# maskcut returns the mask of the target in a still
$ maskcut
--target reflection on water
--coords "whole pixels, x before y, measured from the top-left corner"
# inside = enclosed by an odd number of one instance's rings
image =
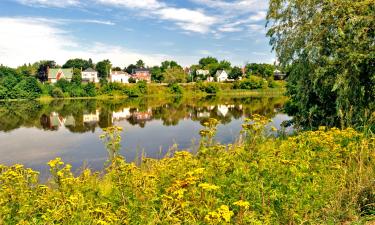
[[[125,131],[122,143],[124,149],[122,153],[129,160],[134,160],[142,153],[150,157],[162,157],[171,145],[177,143],[179,148],[192,148],[192,142],[199,142],[198,130],[202,129],[201,124],[210,117],[218,119],[220,123],[218,129],[217,140],[223,143],[233,142],[238,135],[244,118],[255,113],[263,115],[273,119],[276,126],[279,126],[281,122],[291,118],[279,112],[284,102],[284,98],[227,98],[208,97],[199,99],[189,99],[175,98],[167,99],[141,98],[121,100],[59,100],[46,103],[38,102],[0,102],[0,163],[7,164],[21,163],[39,170],[46,170],[45,163],[52,158],[59,156],[77,168],[85,161],[91,167],[99,169],[102,165],[106,158],[106,152],[98,137],[102,133],[102,129],[114,125],[123,126]]]

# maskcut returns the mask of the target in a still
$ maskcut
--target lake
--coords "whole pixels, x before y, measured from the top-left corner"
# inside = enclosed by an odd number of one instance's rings
[[[283,121],[291,119],[285,114],[280,112],[286,98],[224,97],[209,96],[201,98],[187,99],[175,97],[161,99],[157,98],[142,98],[111,100],[56,100],[48,102],[30,101],[0,102],[0,164],[10,165],[19,163],[45,173],[49,170],[46,164],[49,160],[60,157],[66,162],[71,163],[75,170],[85,165],[96,170],[101,169],[107,158],[107,153],[102,142],[99,138],[105,128],[114,125],[123,127],[121,154],[130,162],[139,159],[142,154],[148,157],[157,158],[163,157],[170,148],[175,145],[179,149],[186,149],[190,151],[195,151],[200,139],[199,131],[203,128],[202,124],[210,117],[218,119],[220,124],[217,131],[216,140],[222,144],[233,143],[239,135],[244,119],[252,114],[260,114],[272,119],[272,124],[279,129]]]

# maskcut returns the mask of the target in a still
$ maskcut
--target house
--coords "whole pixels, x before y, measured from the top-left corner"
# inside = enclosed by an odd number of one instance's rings
[[[128,73],[121,71],[111,71],[110,76],[110,82],[126,84],[127,83],[129,83],[129,78],[131,77]]]
[[[229,111],[229,107],[225,105],[219,105],[218,107],[218,111],[222,116],[226,116],[227,115]]]
[[[196,69],[196,75],[201,75],[206,76],[210,74],[209,70],[198,69],[197,71]]]
[[[99,122],[99,110],[96,110],[95,113],[83,113],[83,122],[86,123],[94,123],[94,124],[98,122]]]
[[[124,119],[128,119],[132,115],[130,111],[130,108],[123,108],[122,110],[113,112],[112,119],[113,123],[115,121],[120,121]]]
[[[140,81],[147,81],[145,82],[150,83],[151,81],[151,74],[149,69],[145,69],[144,68],[140,69],[134,69],[132,74],[133,78],[137,80],[137,82]]]
[[[71,81],[71,80],[73,76],[73,68],[65,68],[67,69],[59,68],[48,68],[48,81],[51,83],[56,83],[58,80],[63,79],[68,80],[66,81]]]
[[[217,71],[215,76],[216,76],[218,82],[230,81],[228,78],[228,73],[224,70],[219,70]]]
[[[286,78],[286,74],[284,74],[280,71],[279,70],[275,70],[274,73],[274,80],[284,80]]]
[[[88,82],[99,83],[98,72],[91,68],[89,68],[81,72],[82,77],[82,81],[84,82]]]

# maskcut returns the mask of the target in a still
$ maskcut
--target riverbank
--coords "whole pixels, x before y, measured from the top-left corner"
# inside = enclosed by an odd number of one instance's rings
[[[109,160],[104,171],[95,172],[85,167],[75,177],[71,171],[71,166],[58,159],[49,162],[51,177],[50,181],[44,184],[38,183],[38,173],[19,165],[9,167],[0,166],[0,180],[2,187],[0,191],[0,223],[11,224],[30,222],[52,224],[56,223],[71,224],[81,223],[96,224],[125,224],[135,222],[145,224],[221,224],[225,223],[238,224],[299,224],[303,223],[318,224],[363,224],[374,219],[374,188],[372,179],[375,175],[374,151],[375,139],[349,129],[343,130],[322,128],[317,131],[302,132],[292,137],[269,138],[263,129],[268,120],[260,116],[254,116],[251,123],[243,125],[245,134],[237,143],[229,145],[215,144],[213,140],[217,123],[213,118],[205,123],[205,129],[200,132],[202,137],[201,146],[197,154],[186,152],[174,152],[160,160],[144,158],[137,163],[126,163],[118,153],[121,129],[114,127],[107,129],[105,134],[101,136],[109,153]]]

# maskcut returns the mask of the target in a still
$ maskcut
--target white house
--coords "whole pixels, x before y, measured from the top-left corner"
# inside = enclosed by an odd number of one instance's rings
[[[123,109],[119,111],[113,112],[112,119],[113,123],[115,121],[120,121],[124,119],[128,119],[131,115],[130,108],[123,108]]]
[[[91,68],[89,68],[81,72],[82,77],[82,81],[85,82],[90,82],[99,83],[98,72]]]
[[[121,71],[111,71],[110,78],[110,82],[122,83],[123,84],[129,83],[129,78],[131,77],[128,73]]]
[[[95,110],[97,111],[94,113],[84,113],[83,116],[83,122],[86,123],[92,123],[90,122],[94,123],[99,122],[99,110]]]
[[[196,74],[199,75],[203,75],[204,76],[209,75],[209,70],[198,69],[197,71],[196,69]]]
[[[228,73],[224,70],[218,70],[216,73],[217,80],[218,82],[229,81],[228,77]]]

